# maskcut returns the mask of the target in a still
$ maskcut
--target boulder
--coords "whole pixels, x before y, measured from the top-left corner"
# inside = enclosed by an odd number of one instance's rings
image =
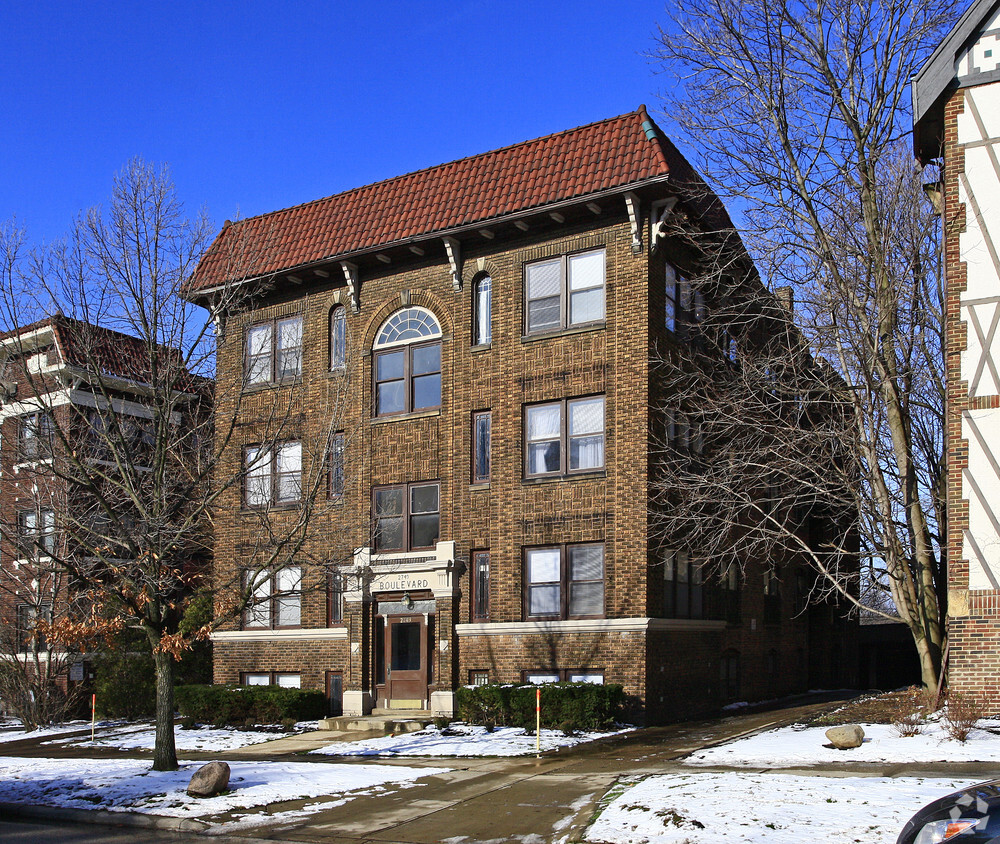
[[[228,788],[230,776],[230,766],[224,762],[213,761],[199,768],[193,775],[187,788],[187,793],[192,796],[199,797],[212,797],[224,791]]]
[[[829,728],[825,734],[834,747],[838,749],[850,749],[858,747],[862,745],[865,734],[863,729],[858,725],[844,725]]]

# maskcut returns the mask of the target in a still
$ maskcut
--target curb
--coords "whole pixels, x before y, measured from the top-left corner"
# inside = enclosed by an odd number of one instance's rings
[[[89,824],[140,828],[199,833],[209,828],[209,824],[193,819],[110,811],[97,809],[92,810],[52,807],[34,804],[0,803],[0,816],[7,818],[15,817]]]

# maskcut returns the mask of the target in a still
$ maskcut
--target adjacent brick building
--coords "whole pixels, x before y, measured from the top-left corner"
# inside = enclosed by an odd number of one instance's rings
[[[79,606],[80,591],[88,585],[80,575],[93,557],[78,552],[84,542],[106,545],[111,541],[101,531],[102,506],[94,495],[96,479],[105,477],[105,503],[124,512],[130,507],[123,478],[142,476],[144,459],[153,446],[154,415],[149,402],[149,353],[139,338],[58,315],[0,334],[0,610],[0,652],[9,659],[15,656],[61,685],[85,680],[83,658],[50,646],[46,624],[63,619],[76,619],[89,608]],[[206,383],[188,379],[181,389],[204,388]],[[118,459],[128,462],[127,470],[115,465]],[[177,595],[163,594],[163,600],[179,600]]]
[[[1000,703],[1000,524],[996,502],[1000,499],[1000,373],[997,366],[996,328],[1000,307],[1000,164],[1000,4],[992,0],[974,1],[916,76],[913,83],[915,153],[921,162],[941,165],[941,180],[931,194],[940,198],[944,237],[945,303],[944,310],[946,395],[948,618],[948,682],[952,689],[983,694],[993,704]]]
[[[217,584],[238,583],[241,571],[254,571],[263,529],[279,535],[309,507],[312,513],[298,561],[250,586],[256,597],[241,618],[213,636],[216,682],[273,683],[327,689],[333,711],[365,714],[374,708],[452,711],[454,688],[469,683],[568,680],[623,683],[639,717],[653,722],[709,711],[736,699],[758,699],[851,681],[851,636],[837,609],[825,605],[801,614],[793,572],[766,587],[760,561],[750,561],[745,582],[705,583],[680,555],[669,565],[650,539],[651,350],[686,343],[681,326],[712,303],[685,279],[691,249],[665,237],[662,221],[673,215],[695,229],[729,224],[723,210],[642,107],[634,112],[225,226],[192,279],[189,296],[220,311],[219,385],[243,385],[239,401],[217,402],[218,430],[238,421],[224,473],[244,471],[244,481],[220,498],[215,554]],[[235,286],[248,294],[239,307],[219,308]],[[232,272],[236,255],[253,262],[253,272]],[[308,497],[322,476],[322,502]],[[264,433],[280,415],[282,435]]]

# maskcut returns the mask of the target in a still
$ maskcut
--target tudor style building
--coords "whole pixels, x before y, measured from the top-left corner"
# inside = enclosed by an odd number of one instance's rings
[[[223,497],[215,526],[217,583],[237,583],[240,570],[255,571],[265,511],[273,534],[311,512],[298,561],[252,583],[253,598],[240,620],[214,634],[215,681],[327,688],[333,712],[366,713],[374,708],[452,711],[454,689],[462,684],[565,680],[621,683],[635,703],[636,716],[651,722],[714,710],[722,703],[850,682],[850,636],[832,606],[803,612],[794,570],[765,579],[761,561],[749,561],[745,582],[708,583],[680,550],[668,563],[650,538],[651,349],[687,343],[682,326],[712,305],[684,276],[691,253],[663,234],[670,214],[696,228],[729,225],[723,210],[642,107],[632,113],[432,168],[225,226],[191,281],[189,297],[217,310],[220,322],[219,384],[243,384],[240,407],[217,404],[217,414],[240,414],[225,473],[243,470],[245,482]],[[219,308],[235,285],[249,293],[240,308]],[[232,273],[233,255],[250,256],[254,270]],[[281,413],[283,434],[269,437],[263,429]]]
[[[922,164],[941,164],[941,184],[934,186],[941,199],[944,239],[945,301],[944,309],[946,390],[948,618],[948,683],[956,691],[981,693],[992,705],[1000,703],[1000,578],[1000,462],[1000,373],[996,331],[1000,309],[1000,88],[1000,1],[974,1],[913,80],[915,153]]]

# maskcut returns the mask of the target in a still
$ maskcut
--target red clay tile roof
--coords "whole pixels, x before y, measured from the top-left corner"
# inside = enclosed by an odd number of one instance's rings
[[[149,352],[143,340],[120,332],[98,326],[60,314],[56,314],[26,326],[0,334],[0,340],[15,336],[24,337],[37,329],[51,327],[58,352],[64,365],[110,377],[145,384],[149,383],[150,377]],[[172,354],[177,361],[178,351],[169,352],[164,346],[159,349],[162,355]],[[182,370],[177,376],[186,382],[192,377]]]
[[[187,288],[193,293],[238,277],[262,275],[476,223],[482,223],[517,212],[671,175],[673,170],[691,170],[675,148],[657,130],[651,140],[643,124],[653,125],[643,105],[637,111],[566,131],[404,175],[294,207],[251,218],[224,227],[196,271]],[[253,270],[235,274],[227,257],[235,252],[255,255]]]

